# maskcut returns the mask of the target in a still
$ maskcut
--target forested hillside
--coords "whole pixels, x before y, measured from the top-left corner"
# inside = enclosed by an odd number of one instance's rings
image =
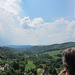
[[[33,46],[32,48],[28,49],[25,50],[33,53],[33,54],[36,53],[37,54],[38,53],[42,53],[51,51],[62,50],[67,49],[65,48],[75,47],[75,42],[66,42],[68,43],[56,44],[50,45],[38,46]]]
[[[42,74],[47,75],[58,75],[58,74],[63,67],[62,63],[62,59],[61,54],[64,49],[72,47],[75,47],[75,43],[73,42],[67,42],[69,43],[57,44],[45,46],[34,46],[28,49],[25,49],[18,51],[14,48],[4,47],[0,47],[0,75],[44,75]],[[22,49],[21,47],[20,49]]]
[[[35,54],[40,53],[42,53],[50,51],[63,50],[67,48],[74,47],[75,47],[75,42],[69,42],[60,44],[46,45],[37,46],[25,45],[10,45],[5,47],[9,47],[12,51],[19,51],[19,52],[23,51],[30,52],[34,54],[37,53]]]

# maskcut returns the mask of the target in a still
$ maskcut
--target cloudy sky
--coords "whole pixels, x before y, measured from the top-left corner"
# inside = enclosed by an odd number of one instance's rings
[[[75,6],[75,1],[73,0],[0,0],[0,45],[49,45],[57,43],[70,42],[72,41],[75,42],[75,8],[74,4]]]

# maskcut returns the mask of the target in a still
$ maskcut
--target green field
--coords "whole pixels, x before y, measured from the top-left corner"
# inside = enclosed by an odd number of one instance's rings
[[[60,58],[55,55],[59,54],[63,54],[62,53],[63,50],[58,50],[56,51],[45,52],[44,54],[48,54],[54,58],[57,59],[55,58]]]
[[[28,61],[28,63],[25,68],[25,71],[32,70],[30,69],[35,69],[36,66],[33,64],[33,61]]]

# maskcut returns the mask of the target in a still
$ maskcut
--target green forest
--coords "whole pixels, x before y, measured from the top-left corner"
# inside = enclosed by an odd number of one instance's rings
[[[62,51],[67,48],[75,47],[75,42],[66,42],[68,43],[56,44],[51,45],[35,46],[31,46],[23,47],[25,46],[19,47],[14,47],[14,48],[11,46],[0,46],[0,75],[58,75],[60,72],[64,67],[62,63]]]

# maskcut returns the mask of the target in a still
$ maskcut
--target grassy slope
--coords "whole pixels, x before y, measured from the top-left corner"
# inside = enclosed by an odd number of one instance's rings
[[[54,51],[46,52],[43,54],[47,54],[47,53],[51,56],[55,58],[59,58],[55,55],[60,54],[62,54],[62,50],[57,50],[59,51]]]

